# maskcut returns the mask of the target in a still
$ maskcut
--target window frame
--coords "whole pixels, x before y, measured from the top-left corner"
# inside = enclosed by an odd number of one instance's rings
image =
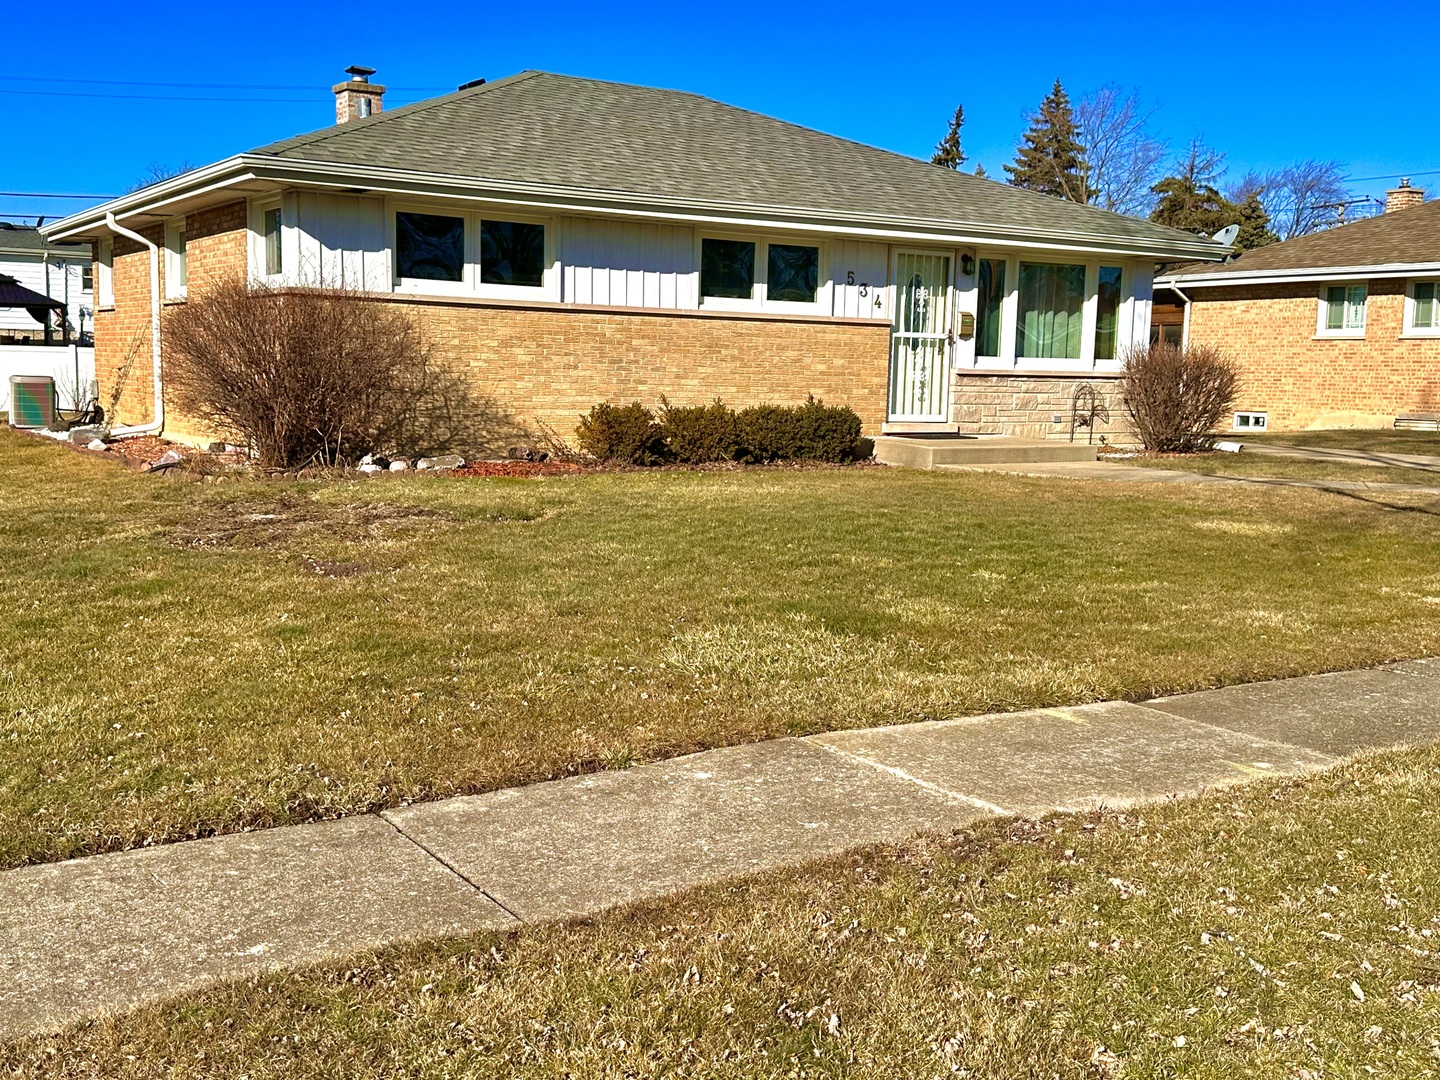
[[[833,284],[828,262],[828,244],[817,238],[784,234],[773,234],[696,228],[694,251],[695,298],[699,310],[808,315],[830,315],[833,304]],[[755,266],[751,298],[707,297],[701,294],[701,268],[704,240],[718,240],[748,242],[755,244]],[[769,300],[769,250],[771,245],[814,248],[817,252],[817,276],[815,300],[810,302]]]
[[[1319,291],[1316,330],[1315,337],[1319,339],[1336,340],[1364,340],[1368,325],[1368,315],[1369,281],[1358,282],[1352,281],[1330,281],[1322,284]],[[1332,328],[1328,327],[1329,291],[1335,288],[1342,288],[1346,290],[1346,296],[1343,302],[1342,319],[1343,324],[1345,313],[1350,307],[1349,291],[1357,288],[1364,289],[1365,295],[1360,306],[1362,321],[1359,327],[1348,327]]]
[[[188,295],[188,246],[186,242],[186,219],[182,216],[166,220],[164,232],[165,264],[165,278],[164,293],[167,300],[185,300]]]
[[[1405,289],[1404,314],[1401,336],[1411,338],[1440,338],[1440,274],[1433,278],[1422,278],[1407,280]],[[1417,286],[1427,284],[1434,287],[1435,295],[1432,304],[1434,323],[1429,326],[1418,326],[1415,321],[1417,305],[1415,293]]]
[[[1232,432],[1245,432],[1268,431],[1268,410],[1237,410],[1232,417]],[[1242,416],[1252,421],[1258,418],[1260,422],[1243,424],[1241,422]]]
[[[562,275],[558,260],[557,218],[546,216],[506,210],[480,211],[438,202],[387,199],[384,206],[386,239],[389,255],[392,291],[405,294],[459,296],[482,299],[506,299],[559,302]],[[458,282],[400,276],[397,253],[397,217],[398,213],[416,213],[463,218],[465,231],[462,279]],[[544,230],[544,264],[540,286],[494,284],[481,282],[481,235],[482,221],[539,224]]]

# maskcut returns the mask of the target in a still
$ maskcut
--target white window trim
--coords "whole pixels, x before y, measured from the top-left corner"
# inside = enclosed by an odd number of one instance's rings
[[[95,287],[95,302],[98,309],[113,309],[115,305],[113,270],[113,257],[114,243],[112,238],[106,238],[99,241],[97,248]]]
[[[182,239],[186,234],[186,225],[184,217],[177,217],[165,222],[165,284],[164,289],[166,299],[176,300],[186,299],[188,292],[188,284],[178,283],[182,273],[182,265],[188,264],[188,248],[182,248]]]
[[[249,252],[249,275],[252,280],[274,285],[284,283],[296,276],[291,270],[293,264],[292,245],[290,234],[294,228],[293,215],[286,211],[285,200],[278,196],[253,199],[248,206]],[[277,274],[266,273],[267,256],[264,220],[266,212],[281,209],[281,271]]]
[[[1331,281],[1321,285],[1318,296],[1316,331],[1315,335],[1316,339],[1339,340],[1361,340],[1365,339],[1368,322],[1368,305],[1369,297],[1368,282],[1337,282]],[[1327,326],[1328,304],[1328,293],[1331,288],[1343,288],[1347,290],[1357,287],[1365,288],[1365,299],[1361,310],[1364,323],[1360,328],[1350,328],[1332,329]]]
[[[1424,327],[1415,325],[1416,306],[1415,288],[1418,284],[1427,283],[1436,284],[1436,307],[1440,311],[1440,277],[1407,280],[1404,307],[1404,316],[1401,337],[1429,339],[1440,338],[1440,323],[1434,326]]]
[[[1241,410],[1234,413],[1232,420],[1232,430],[1237,432],[1268,431],[1268,412],[1263,410]],[[1242,425],[1240,421],[1241,416],[1261,419],[1261,424]]]
[[[762,234],[719,230],[696,230],[694,245],[695,293],[700,310],[808,315],[831,315],[833,311],[833,276],[828,262],[829,251],[826,243],[816,238],[798,236]],[[701,295],[701,271],[703,243],[707,239],[751,242],[755,244],[755,270],[751,298],[707,297]],[[816,298],[814,302],[772,301],[767,297],[769,245],[773,243],[779,245],[813,247],[818,251]]]
[[[978,264],[983,259],[1005,263],[1005,290],[1001,306],[1000,356],[984,356],[975,351],[970,369],[980,371],[1117,372],[1122,368],[1124,351],[1133,343],[1133,332],[1126,333],[1134,318],[1135,304],[1136,269],[1132,262],[1120,258],[1048,252],[996,252],[982,249],[974,253],[977,269],[972,287],[978,290]],[[1085,266],[1085,296],[1082,308],[1082,330],[1081,353],[1079,359],[1022,357],[1018,355],[1018,313],[1019,267],[1021,263]],[[1121,272],[1120,299],[1116,314],[1116,357],[1097,360],[1095,353],[1099,298],[1098,291],[1100,266],[1119,267]],[[976,295],[974,306],[977,317],[979,299]]]
[[[558,257],[558,218],[511,212],[507,209],[485,212],[457,209],[453,205],[386,200],[385,209],[386,242],[388,246],[393,292],[407,294],[461,296],[485,299],[509,299],[560,302],[562,273]],[[462,280],[457,282],[420,278],[401,278],[398,272],[396,215],[403,212],[420,213],[462,218],[465,223],[464,264]],[[545,229],[544,268],[540,286],[524,286],[489,284],[481,281],[481,223],[486,220],[539,224]]]

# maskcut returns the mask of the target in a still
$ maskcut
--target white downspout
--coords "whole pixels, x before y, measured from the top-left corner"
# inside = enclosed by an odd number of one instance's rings
[[[1191,301],[1177,285],[1172,284],[1167,287],[1180,297],[1185,306],[1184,309],[1182,331],[1182,348],[1188,348],[1191,311]]]
[[[149,424],[112,428],[110,434],[114,436],[156,434],[164,429],[164,408],[161,378],[162,373],[161,352],[161,312],[159,247],[144,236],[119,224],[112,212],[107,212],[105,218],[107,226],[116,233],[138,242],[149,249],[150,255],[153,385],[154,390],[153,419]]]

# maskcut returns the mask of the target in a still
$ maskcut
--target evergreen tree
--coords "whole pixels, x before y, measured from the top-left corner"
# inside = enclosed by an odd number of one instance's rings
[[[980,178],[987,178],[988,174],[982,164],[977,164],[974,175]]]
[[[1082,203],[1088,202],[1090,195],[1085,178],[1085,147],[1079,142],[1079,132],[1068,96],[1058,78],[1052,90],[1042,102],[1037,113],[1030,118],[1030,126],[1018,148],[1014,165],[1004,165],[1011,185]]]
[[[1251,250],[1278,242],[1280,238],[1269,226],[1269,216],[1262,203],[1258,193],[1253,192],[1238,204],[1233,204],[1235,213],[1231,223],[1238,223],[1241,227],[1234,245],[1240,250]]]
[[[1223,155],[1207,147],[1197,139],[1193,141],[1185,158],[1176,163],[1175,172],[1155,185],[1152,191],[1160,197],[1150,219],[1154,222],[1184,231],[1211,236],[1232,223],[1241,226],[1235,243],[1237,249],[1250,250],[1279,240],[1270,228],[1268,215],[1253,184],[1242,181],[1243,199],[1236,203],[1222,195],[1217,186],[1223,170]]]
[[[932,164],[956,171],[967,159],[961,147],[961,131],[964,121],[963,105],[957,106],[946,135],[937,145],[931,160]]]

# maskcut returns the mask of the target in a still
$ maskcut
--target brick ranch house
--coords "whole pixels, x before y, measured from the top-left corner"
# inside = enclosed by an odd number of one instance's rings
[[[793,403],[813,395],[857,410],[868,433],[908,429],[1045,436],[1066,434],[1074,389],[1086,380],[1111,393],[1124,349],[1149,335],[1152,274],[1157,263],[1220,257],[1224,249],[1196,236],[977,178],[681,92],[528,72],[389,111],[369,69],[353,68],[335,91],[337,124],[195,169],[47,226],[49,238],[92,241],[97,264],[96,367],[104,403],[130,358],[116,419],[181,435],[204,435],[165,404],[162,313],[227,277],[362,289],[414,310],[440,359],[472,372],[477,388],[522,425],[536,420],[569,437],[580,415],[599,401]]]
[[[1225,262],[1183,266],[1156,279],[1156,301],[1182,303],[1185,340],[1219,346],[1238,360],[1242,368],[1242,391],[1233,420],[1234,430],[1405,426],[1440,416],[1440,202],[1425,202],[1423,192],[1404,182],[1389,193],[1384,214],[1238,255]]]

